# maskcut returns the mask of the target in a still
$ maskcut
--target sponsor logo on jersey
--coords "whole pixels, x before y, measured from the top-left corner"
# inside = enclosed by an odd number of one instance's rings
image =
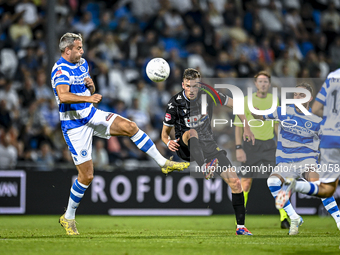
[[[114,114],[112,113],[111,113],[106,117],[106,121],[109,121]]]
[[[58,70],[55,75],[56,75],[56,77],[60,76],[62,74],[62,70]]]
[[[200,115],[196,116],[191,116],[188,118],[184,118],[185,124],[186,126],[190,128],[197,127],[203,124],[204,122],[208,117],[208,115]]]
[[[166,112],[165,119],[167,121],[171,120],[171,114],[167,113]]]
[[[308,121],[306,122],[305,123],[305,127],[307,128],[311,128],[312,126],[312,122]]]

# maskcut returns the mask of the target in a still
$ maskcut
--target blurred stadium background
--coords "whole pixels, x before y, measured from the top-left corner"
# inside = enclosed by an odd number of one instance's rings
[[[160,152],[168,157],[172,155],[159,139],[165,109],[170,97],[181,89],[181,78],[184,68],[191,67],[199,69],[203,76],[209,78],[251,78],[259,70],[267,70],[278,81],[283,78],[286,83],[295,84],[297,79],[309,79],[317,93],[329,71],[340,67],[340,0],[320,0],[134,0],[108,1],[72,0],[0,0],[0,169],[5,170],[0,172],[0,213],[59,214],[65,206],[72,179],[77,174],[60,129],[59,114],[50,83],[50,69],[59,56],[58,39],[66,32],[74,32],[83,34],[85,52],[83,57],[87,59],[98,92],[104,96],[98,108],[117,113],[134,121],[154,140]],[[218,179],[208,182],[198,179],[190,179],[188,172],[173,175],[165,178],[155,164],[136,148],[128,138],[113,137],[108,140],[94,139],[93,156],[96,176],[88,193],[77,212],[87,214],[120,214],[111,208],[130,209],[142,208],[183,209],[173,213],[190,214],[190,209],[201,210],[201,216],[213,213],[233,213],[226,186]],[[264,180],[256,180],[250,196],[254,196],[248,203],[248,213],[276,213],[273,201]],[[154,57],[161,57],[167,60],[171,68],[170,76],[165,82],[153,83],[146,76],[145,69],[147,62]],[[298,195],[292,199],[301,214],[325,214],[320,207],[320,200]],[[214,130],[221,147],[228,151],[229,158],[236,165],[233,128]],[[38,195],[44,201],[38,207],[35,201]],[[260,202],[255,198],[256,194],[263,194]],[[220,113],[232,118],[230,112]],[[336,191],[335,198],[339,197],[340,191]],[[145,211],[152,214],[158,211]],[[129,212],[121,211],[123,215]]]

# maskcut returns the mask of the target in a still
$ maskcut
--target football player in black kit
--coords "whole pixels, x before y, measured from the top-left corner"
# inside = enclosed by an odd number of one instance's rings
[[[162,140],[172,152],[176,152],[179,157],[187,161],[195,161],[201,168],[207,169],[206,179],[210,178],[212,171],[208,170],[212,165],[215,172],[219,174],[230,187],[232,191],[232,202],[236,217],[237,226],[236,235],[252,235],[244,225],[245,219],[245,215],[244,198],[241,183],[232,167],[231,163],[226,156],[226,152],[219,149],[217,144],[214,140],[211,125],[213,109],[211,107],[214,103],[210,96],[206,96],[208,105],[207,114],[201,115],[201,94],[206,92],[201,91],[210,89],[199,81],[201,77],[199,72],[193,68],[189,68],[184,71],[182,86],[183,90],[171,98],[167,107],[163,124],[162,135]],[[251,131],[244,115],[239,115],[240,119],[245,123],[243,138],[255,142],[254,134]],[[231,108],[233,107],[233,100],[224,94],[217,92],[220,99],[220,103]],[[171,140],[170,133],[173,127],[175,127],[175,140]],[[215,93],[210,90],[212,95]]]

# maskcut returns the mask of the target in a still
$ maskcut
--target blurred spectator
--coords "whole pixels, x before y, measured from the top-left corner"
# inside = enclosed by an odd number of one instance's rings
[[[95,23],[92,20],[92,16],[91,12],[85,12],[81,17],[80,21],[76,22],[74,25],[74,29],[80,33],[81,33],[85,41],[87,39],[90,34],[96,27]]]
[[[93,76],[98,92],[99,93],[106,96],[103,98],[103,102],[106,103],[110,100],[117,98],[117,88],[109,73],[109,69],[106,63],[102,62],[98,64],[98,73]]]
[[[100,139],[96,139],[94,143],[94,146],[92,150],[92,156],[93,164],[96,169],[105,170],[109,167],[109,156],[107,151],[104,147],[104,140]]]
[[[281,55],[283,50],[284,50],[286,46],[285,43],[284,43],[281,35],[275,35],[272,42],[271,47],[274,53],[274,58],[276,59]]]
[[[117,36],[116,38],[112,32],[108,32],[104,37],[104,39],[102,43],[98,46],[98,50],[101,52],[103,59],[105,59],[107,63],[111,67],[112,67],[114,62],[118,60],[122,59],[123,55],[120,50],[119,46],[119,42]]]
[[[52,153],[51,148],[49,144],[44,142],[44,143],[41,144],[40,149],[37,154],[37,159],[36,157],[35,161],[37,164],[37,170],[40,171],[51,171],[53,170],[54,162],[54,158]]]
[[[288,54],[290,58],[294,58],[300,61],[302,60],[303,56],[294,38],[289,38],[288,41],[286,50],[288,51]]]
[[[50,129],[54,131],[60,123],[59,112],[59,110],[55,101],[56,100],[52,98],[48,100],[47,100],[46,104],[43,104],[40,109],[40,113],[42,118],[42,122],[46,124]]]
[[[35,91],[36,99],[41,103],[47,102],[54,98],[54,96],[50,86],[47,85],[46,75],[45,70],[41,69],[37,71],[36,82]]]
[[[339,32],[340,24],[340,15],[336,9],[335,5],[333,1],[330,1],[329,6],[328,4],[328,9],[322,13],[321,20],[321,24],[323,29],[328,29],[330,25],[334,30],[334,31]]]
[[[234,22],[235,22],[233,26],[230,28],[228,32],[230,37],[237,40],[237,41],[241,43],[245,43],[247,41],[248,37],[247,33],[246,32],[243,28],[242,20],[240,17],[236,17]]]
[[[286,24],[288,28],[288,34],[294,33],[295,38],[300,39],[302,35],[304,35],[306,32],[305,28],[300,15],[297,9],[293,8],[289,9],[285,17]]]
[[[0,127],[5,127],[3,128],[8,129],[12,124],[12,120],[11,115],[9,110],[7,110],[6,104],[6,100],[2,99],[2,101],[0,98]]]
[[[1,132],[0,133],[0,169],[13,169],[15,166],[17,162],[17,151],[15,147],[10,143],[11,141],[10,133],[3,131]]]
[[[166,12],[164,15],[164,20],[166,27],[167,31],[167,35],[171,37],[176,37],[185,36],[186,32],[183,19],[176,9],[171,9],[171,10]]]
[[[140,127],[143,130],[145,130],[145,128],[150,121],[150,118],[148,113],[144,111],[141,110],[139,104],[139,100],[138,98],[134,98],[132,101],[132,105],[127,111],[127,115],[130,120],[135,122],[139,128]]]
[[[262,44],[259,51],[259,60],[262,66],[263,65],[271,65],[274,63],[275,57],[274,52],[271,48],[270,46],[269,39],[268,38],[264,38],[262,42]]]
[[[73,163],[72,156],[67,146],[64,146],[62,150],[62,152],[61,156],[58,160],[57,163],[61,163],[73,165]]]
[[[106,33],[112,31],[112,28],[110,24],[111,22],[111,12],[109,11],[104,11],[104,12],[100,17],[100,23],[97,29],[104,33]]]
[[[325,79],[328,75],[330,71],[330,68],[326,60],[324,52],[320,51],[318,54],[318,61],[321,74],[320,72],[320,78]]]
[[[135,98],[137,98],[139,100],[138,105],[138,109],[142,110],[141,111],[146,113],[149,112],[151,101],[149,88],[148,88],[143,80],[139,80],[137,83],[137,90],[135,90],[132,97]]]
[[[30,0],[22,0],[16,5],[15,9],[16,13],[20,13],[23,12],[23,16],[24,22],[31,26],[33,29],[35,26],[39,21],[38,11],[36,5]]]
[[[23,17],[19,17],[18,21],[10,26],[9,30],[9,34],[11,39],[14,43],[17,48],[25,47],[29,45],[33,38],[33,34],[31,28],[25,21]]]
[[[301,9],[301,16],[302,22],[306,30],[309,34],[316,32],[317,25],[313,16],[313,8],[310,3],[304,2]]]
[[[330,47],[330,57],[333,64],[338,68],[340,64],[340,36],[338,36],[335,40],[335,41]]]
[[[23,84],[23,88],[18,91],[18,94],[20,102],[21,107],[26,108],[28,108],[32,103],[36,102],[36,93],[34,89],[33,88],[33,81],[31,77],[29,76],[25,76]]]
[[[219,78],[224,78],[232,76],[233,67],[231,62],[229,61],[229,57],[227,53],[228,52],[222,51],[219,53],[218,60],[218,61],[215,67],[216,76]]]
[[[300,70],[300,65],[298,61],[294,59],[290,58],[289,59],[289,54],[287,50],[283,51],[282,55],[276,62],[275,60],[274,67],[275,72],[278,76],[282,76],[282,66],[285,65],[287,66],[289,76],[296,77]]]
[[[266,8],[261,8],[259,12],[259,17],[262,23],[267,30],[271,32],[279,32],[283,31],[283,18],[281,12],[278,10],[274,0],[271,0],[268,7]]]
[[[36,73],[39,68],[40,67],[38,58],[36,52],[36,45],[33,43],[26,47],[26,55],[22,58],[19,61],[19,66],[21,73],[22,76],[28,75],[32,76]],[[22,78],[24,77],[19,77]]]
[[[237,61],[236,62],[234,66],[235,69],[237,74],[237,77],[242,78],[246,78],[251,77],[254,71],[245,54],[241,54],[239,60]]]
[[[16,70],[17,72],[18,62],[18,58],[14,50],[10,48],[4,48],[0,50],[0,66],[1,76],[2,78],[7,77],[5,78],[11,79],[15,78]]]
[[[18,95],[15,89],[12,88],[12,81],[8,79],[5,85],[4,90],[0,90],[0,101],[2,101],[2,100],[6,102],[6,108],[11,114],[11,118],[15,120],[19,117],[19,110],[20,108]]]

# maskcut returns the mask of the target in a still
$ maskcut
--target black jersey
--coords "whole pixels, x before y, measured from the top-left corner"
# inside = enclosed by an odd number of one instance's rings
[[[191,129],[195,129],[196,130],[201,141],[213,141],[213,135],[211,127],[211,123],[213,112],[213,107],[215,103],[209,94],[207,97],[207,107],[206,114],[202,115],[201,103],[202,99],[201,95],[206,93],[201,90],[195,100],[189,100],[185,95],[185,91],[183,90],[170,99],[165,115],[164,119],[163,124],[170,127],[175,126],[175,135],[176,139],[182,137],[183,133]],[[225,95],[219,92],[217,92],[221,100],[221,103],[213,92],[210,94],[214,95],[216,103],[219,104],[226,105],[228,102],[228,96]]]

